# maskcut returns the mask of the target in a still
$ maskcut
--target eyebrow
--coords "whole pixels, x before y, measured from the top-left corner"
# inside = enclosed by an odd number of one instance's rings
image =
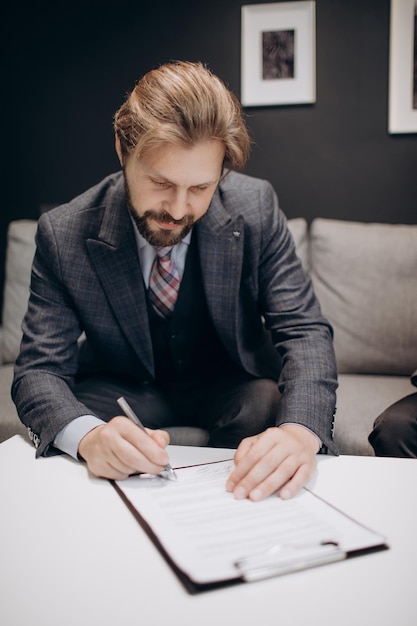
[[[164,176],[159,174],[157,172],[153,173],[148,173],[148,177],[155,178],[169,184],[177,186],[176,185],[178,184]],[[220,176],[219,179],[217,179],[212,181],[208,181],[200,182],[189,185],[189,187],[201,187],[210,186],[218,183],[220,179]]]
[[[144,169],[147,176],[151,178],[156,178],[162,181],[172,185],[176,185],[176,183],[167,178],[163,175],[158,172],[158,171],[151,168],[145,167]],[[219,178],[214,180],[205,181],[197,183],[190,185],[190,187],[199,187],[215,185],[219,183],[221,177],[221,173]]]

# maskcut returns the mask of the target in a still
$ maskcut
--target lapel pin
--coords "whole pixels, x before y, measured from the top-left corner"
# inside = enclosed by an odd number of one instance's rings
[[[236,231],[238,230],[234,231],[233,232],[233,236],[237,238],[240,237],[240,231]]]

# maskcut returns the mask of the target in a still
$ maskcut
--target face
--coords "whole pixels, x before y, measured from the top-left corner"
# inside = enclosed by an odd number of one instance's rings
[[[207,210],[220,179],[225,152],[223,144],[217,140],[207,140],[189,147],[167,144],[149,150],[138,159],[133,154],[123,161],[124,173],[129,209],[141,234],[152,246],[171,246],[181,241],[197,221],[203,217]],[[115,143],[121,161],[120,147]]]

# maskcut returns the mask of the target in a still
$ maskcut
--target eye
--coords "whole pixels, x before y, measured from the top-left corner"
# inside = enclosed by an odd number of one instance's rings
[[[199,193],[203,192],[208,189],[208,185],[202,185],[200,186],[196,186],[191,188],[191,191],[194,193]]]
[[[168,182],[164,181],[157,180],[153,179],[151,182],[158,188],[161,189],[165,189],[169,188],[170,184]]]

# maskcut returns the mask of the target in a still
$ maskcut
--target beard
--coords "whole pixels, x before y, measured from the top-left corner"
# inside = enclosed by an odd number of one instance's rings
[[[149,244],[156,247],[173,246],[181,242],[191,230],[194,224],[200,220],[195,220],[193,216],[188,214],[179,220],[174,220],[170,214],[164,210],[156,210],[150,209],[144,212],[142,216],[138,215],[132,203],[130,191],[124,168],[123,169],[124,182],[127,201],[127,206],[130,214],[134,221],[139,232]],[[166,231],[159,229],[155,231],[150,224],[151,220],[156,220],[160,223],[173,223],[182,227],[179,231],[173,232],[167,229]]]
[[[128,209],[134,221],[139,232],[149,244],[156,247],[167,246],[173,246],[181,242],[190,231],[195,223],[193,216],[187,215],[179,220],[174,220],[169,213],[163,210],[159,211],[153,210],[147,210],[141,217],[137,214],[133,206],[128,201]],[[156,231],[151,227],[150,222],[155,219],[160,223],[173,223],[182,228],[174,232],[160,229]]]

